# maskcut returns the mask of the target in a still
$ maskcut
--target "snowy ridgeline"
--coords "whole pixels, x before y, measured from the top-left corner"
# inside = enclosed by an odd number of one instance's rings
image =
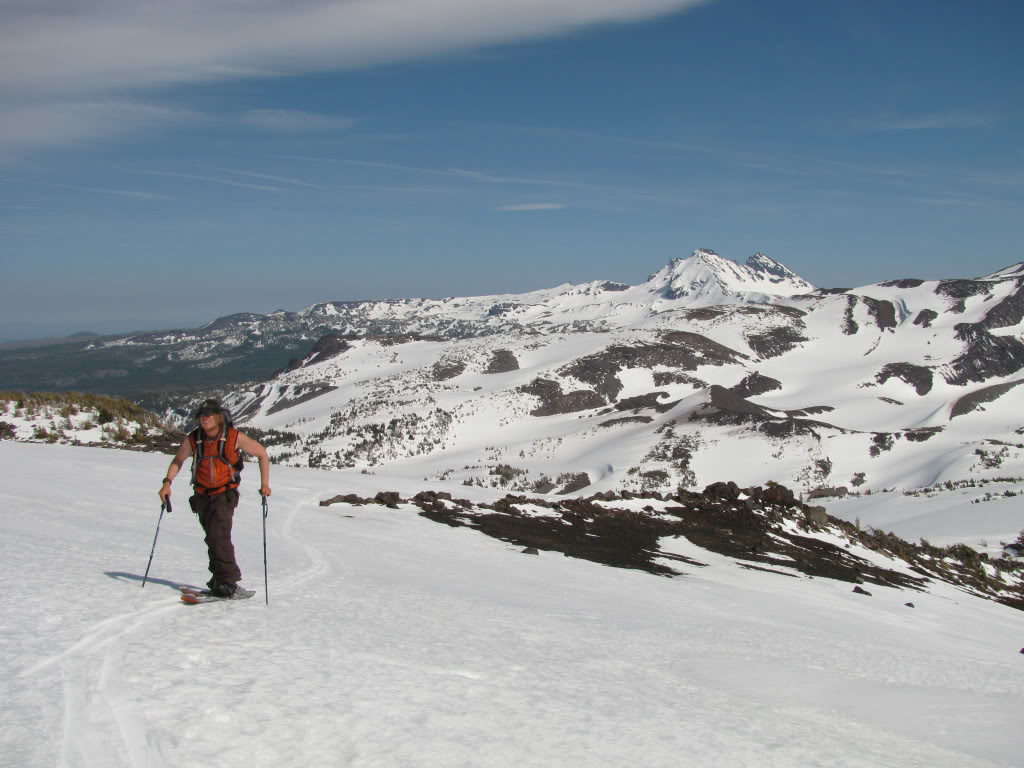
[[[0,393],[0,439],[78,445],[104,446],[142,450],[165,450],[169,444],[170,437],[154,415],[125,400],[82,393]]]
[[[846,766],[862,768],[1007,768],[1020,765],[1019,724],[1024,705],[1024,612],[972,595],[966,588],[932,578],[918,590],[872,581],[860,595],[846,582],[791,567],[771,549],[775,564],[741,559],[697,545],[687,534],[656,536],[654,558],[680,574],[670,579],[539,548],[536,555],[522,554],[522,546],[473,530],[474,516],[502,511],[500,493],[478,488],[436,486],[467,505],[415,496],[423,481],[411,472],[374,475],[274,467],[267,532],[269,607],[261,599],[196,607],[181,605],[176,586],[206,581],[202,533],[184,501],[188,488],[176,484],[174,513],[163,516],[148,586],[139,589],[158,518],[156,492],[167,456],[6,441],[0,447],[6,480],[0,490],[0,574],[4,579],[0,673],[6,719],[0,729],[0,764],[15,766],[390,766],[746,766]],[[832,505],[848,519],[893,520],[912,538],[975,540],[1006,524],[994,514],[1004,502],[978,506],[952,494],[933,499],[880,494]],[[263,527],[257,495],[244,486],[234,536],[245,583],[263,597]],[[854,557],[915,580],[923,575],[834,532],[786,521],[769,536],[828,540]],[[562,509],[523,501],[503,514],[568,528]],[[666,524],[686,521],[655,500],[617,500],[598,505],[630,507]],[[345,493],[360,498],[320,506]],[[364,505],[386,488],[396,494]]]

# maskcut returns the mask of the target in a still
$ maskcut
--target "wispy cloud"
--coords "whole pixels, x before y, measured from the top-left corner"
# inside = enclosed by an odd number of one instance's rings
[[[481,171],[453,168],[437,168],[342,158],[317,157],[298,155],[275,155],[278,157],[319,162],[325,162],[406,173],[441,176],[488,184],[508,184],[565,187],[577,187],[586,186],[577,182],[535,177],[516,177],[497,175]]]
[[[299,0],[261,0],[257,2],[211,2],[207,0],[39,0],[35,2],[4,2],[0,37],[0,127],[0,153],[11,155],[25,150],[64,145],[84,138],[80,130],[50,128],[41,140],[34,131],[6,127],[25,126],[27,111],[46,112],[61,118],[53,124],[69,125],[68,106],[85,102],[107,103],[117,94],[152,94],[162,87],[273,75],[293,75],[364,67],[492,45],[568,33],[594,24],[634,22],[692,8],[713,0],[549,0],[545,2],[509,2],[505,0]],[[281,110],[255,110],[244,117],[253,125],[276,130],[318,130],[344,128],[344,122],[326,123],[318,116]],[[94,121],[85,138],[115,135],[120,128],[112,121]],[[26,121],[46,128],[40,119]]]
[[[198,174],[185,173],[172,171],[148,170],[133,170],[129,172],[142,175],[190,180],[268,192],[282,192],[286,191],[285,187],[262,184],[257,184],[239,181],[235,179]]]
[[[499,176],[478,171],[452,168],[447,170],[443,173],[458,177],[491,184],[519,184],[545,186],[578,186],[579,183],[552,179],[539,178]]]
[[[477,184],[519,186],[534,186],[544,188],[553,188],[618,200],[663,204],[675,206],[687,206],[703,203],[702,197],[679,195],[674,190],[660,191],[634,187],[609,185],[571,179],[508,176],[481,171],[453,168],[437,168],[363,160],[331,157],[287,154],[276,154],[277,158],[319,163],[331,163],[410,174],[439,176]],[[574,203],[574,208],[591,207]]]
[[[46,149],[85,145],[101,139],[108,139],[142,130],[155,130],[197,121],[203,119],[194,112],[140,101],[118,100],[60,100],[41,102],[33,100],[3,104],[0,90],[0,161],[11,158],[27,149]]]
[[[326,187],[298,179],[257,172],[237,170],[225,168],[213,167],[210,169],[248,178],[259,179],[276,183],[296,186],[321,190],[325,190]]]
[[[97,187],[45,181],[34,179],[12,178],[4,178],[4,182],[15,183],[81,192],[92,194],[102,194],[140,200],[168,200],[173,198],[165,195],[144,191],[125,189]]]
[[[955,112],[951,113],[897,116],[883,115],[870,118],[858,118],[852,121],[853,129],[862,132],[912,132],[983,128],[991,127],[997,121],[992,115],[984,112]]]
[[[989,186],[1012,188],[1020,187],[1024,187],[1024,171],[1016,170],[1006,170],[1006,171],[976,174],[973,180],[977,183]]]
[[[352,119],[294,110],[270,109],[261,109],[244,112],[241,116],[242,123],[248,126],[268,131],[290,133],[314,133],[350,129],[354,123]]]
[[[505,212],[536,211],[543,211],[564,209],[568,205],[561,203],[527,203],[523,204],[515,204],[498,206],[495,210]]]

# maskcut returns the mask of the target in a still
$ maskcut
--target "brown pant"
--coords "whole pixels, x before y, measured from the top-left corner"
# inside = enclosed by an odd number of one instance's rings
[[[211,496],[196,494],[190,498],[190,505],[197,515],[205,533],[205,541],[208,547],[209,567],[212,577],[210,584],[237,584],[241,578],[241,573],[236,561],[231,536],[234,511],[239,501],[239,495],[236,489]]]

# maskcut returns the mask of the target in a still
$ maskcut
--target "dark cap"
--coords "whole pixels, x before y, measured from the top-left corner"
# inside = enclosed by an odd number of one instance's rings
[[[195,418],[198,418],[203,415],[212,414],[219,414],[223,412],[220,403],[215,399],[207,399],[200,404],[195,414]]]

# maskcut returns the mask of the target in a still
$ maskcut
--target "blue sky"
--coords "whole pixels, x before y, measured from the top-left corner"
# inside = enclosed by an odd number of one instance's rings
[[[852,287],[899,277],[977,277],[1020,260],[1024,193],[1024,53],[1019,43],[1024,5],[1014,0],[706,0],[177,0],[0,0],[0,242],[4,278],[0,340],[57,334],[196,326],[228,312],[297,309],[318,301],[517,292],[601,278],[637,284],[670,260],[704,246],[738,262],[761,250],[817,285]]]

